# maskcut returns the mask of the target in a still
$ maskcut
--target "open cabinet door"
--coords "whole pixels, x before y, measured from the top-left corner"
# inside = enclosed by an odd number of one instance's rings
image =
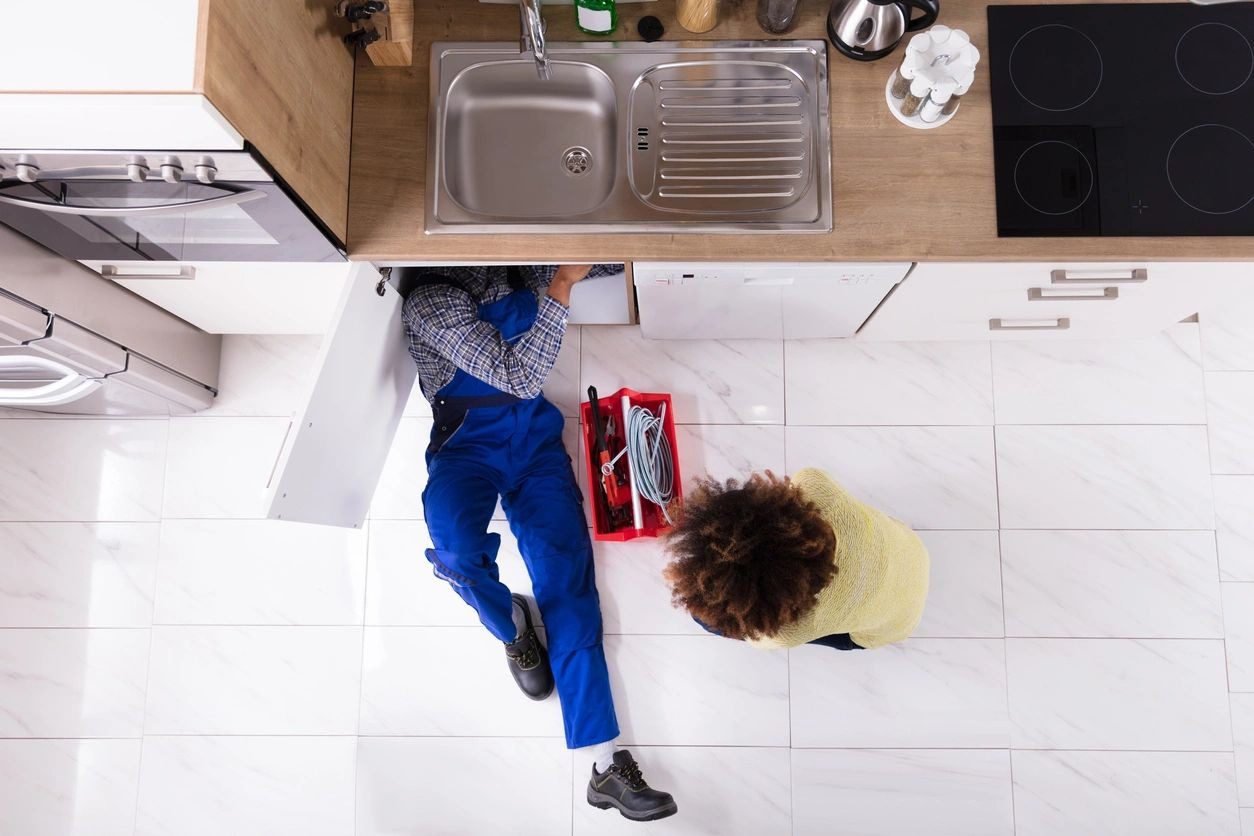
[[[321,349],[317,370],[305,409],[293,419],[271,478],[268,518],[358,528],[362,526],[418,370],[409,353],[401,316],[402,296],[389,284],[380,284],[380,274],[371,264],[354,265],[342,292],[340,304]]]

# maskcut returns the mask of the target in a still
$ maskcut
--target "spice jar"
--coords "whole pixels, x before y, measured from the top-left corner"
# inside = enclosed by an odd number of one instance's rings
[[[782,34],[788,32],[794,25],[799,0],[758,0],[756,16],[758,24],[763,31],[772,34]]]
[[[969,89],[974,79],[974,68],[960,76],[957,85],[949,99],[944,105],[942,109],[942,115],[948,115],[954,112],[958,107],[963,96]]]
[[[678,21],[683,28],[693,33],[704,33],[715,27],[718,22],[718,0],[677,0],[676,12]]]
[[[900,108],[901,114],[908,117],[916,115],[924,100],[928,97],[931,88],[927,80],[917,76],[911,83],[909,91],[902,101]]]

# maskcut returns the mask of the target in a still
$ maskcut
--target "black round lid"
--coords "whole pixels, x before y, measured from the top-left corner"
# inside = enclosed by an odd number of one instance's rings
[[[638,23],[637,30],[642,39],[647,42],[653,42],[659,40],[664,34],[664,27],[660,20],[655,16],[650,15],[641,18]]]

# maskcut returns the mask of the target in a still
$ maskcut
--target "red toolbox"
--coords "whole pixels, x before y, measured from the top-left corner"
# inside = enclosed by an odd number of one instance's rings
[[[621,487],[628,497],[625,524],[611,522],[601,483],[602,475],[597,453],[596,428],[593,424],[591,403],[587,400],[581,404],[581,430],[588,481],[588,494],[592,509],[594,536],[595,540],[620,542],[641,537],[655,537],[669,528],[660,508],[646,499],[641,499],[642,527],[635,528],[631,505],[629,483]],[[597,398],[598,408],[603,423],[612,418],[614,427],[609,451],[611,458],[624,448],[626,422],[621,399],[627,395],[630,405],[646,407],[656,416],[664,405],[662,431],[670,446],[673,472],[673,508],[682,500],[682,482],[675,431],[675,423],[670,394],[642,393],[624,388],[611,395]],[[626,475],[628,457],[624,454],[618,463],[620,472]]]

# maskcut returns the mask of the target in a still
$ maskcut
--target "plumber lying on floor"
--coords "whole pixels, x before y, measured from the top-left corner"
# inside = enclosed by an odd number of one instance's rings
[[[509,668],[520,689],[531,699],[545,700],[557,685],[568,748],[588,750],[594,760],[586,798],[594,807],[615,808],[628,819],[645,822],[675,814],[678,806],[670,794],[649,787],[631,753],[614,745],[619,733],[602,642],[602,620],[594,573],[593,554],[580,491],[562,441],[563,417],[540,393],[558,355],[566,328],[571,287],[581,279],[621,272],[614,266],[435,267],[420,275],[402,310],[412,355],[418,366],[422,391],[433,407],[434,423],[426,455],[429,477],[422,499],[433,548],[425,553],[433,568],[474,609],[489,632],[503,643]],[[487,530],[499,497],[527,567],[548,639],[547,651],[536,635],[528,602],[500,582],[496,560],[501,538]]]

